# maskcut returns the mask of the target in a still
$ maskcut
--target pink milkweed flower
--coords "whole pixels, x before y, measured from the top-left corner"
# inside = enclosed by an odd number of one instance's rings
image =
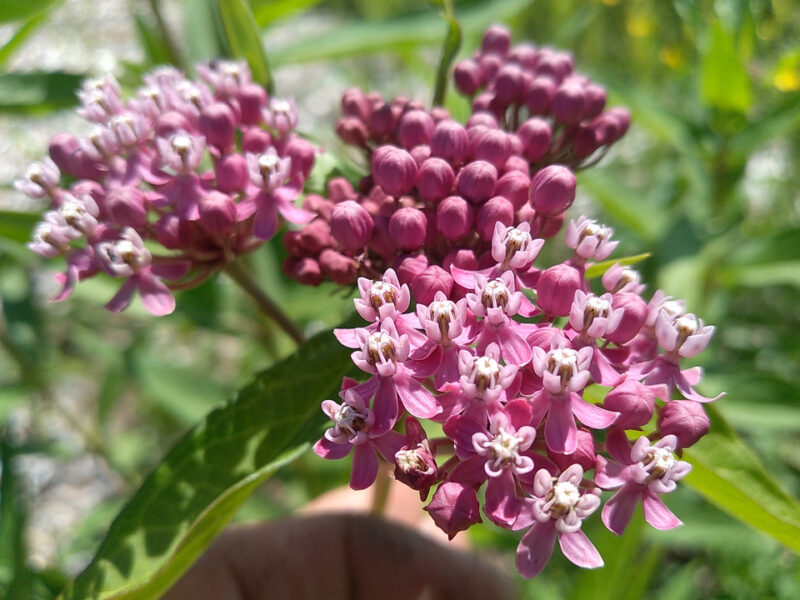
[[[26,169],[22,178],[14,181],[14,187],[28,196],[32,198],[40,198],[48,196],[55,201],[57,200],[57,193],[60,180],[60,172],[54,161],[50,157],[46,157],[40,162],[35,162],[30,164]]]
[[[144,116],[131,112],[126,112],[113,116],[108,122],[108,128],[114,136],[119,149],[132,149],[144,140],[150,134],[150,127]]]
[[[589,259],[599,261],[606,259],[618,245],[618,241],[612,241],[613,229],[600,225],[595,221],[584,216],[580,216],[577,222],[571,220],[568,225],[566,233],[566,245],[576,251],[572,261],[580,266]]]
[[[498,262],[501,271],[509,269],[524,271],[530,267],[544,244],[544,239],[533,239],[530,233],[530,224],[525,222],[515,227],[506,227],[500,222],[496,222],[494,229],[491,253],[494,260]]]
[[[107,309],[113,312],[120,312],[129,305],[134,293],[138,290],[145,308],[154,316],[162,316],[172,313],[175,308],[175,300],[169,289],[153,272],[150,253],[145,247],[139,234],[133,228],[126,228],[117,240],[99,242],[95,248],[96,255],[100,263],[109,275],[126,279],[119,291],[106,305]]]
[[[577,349],[586,346],[592,347],[594,350],[589,368],[590,373],[595,382],[601,385],[615,385],[623,378],[620,374],[612,365],[612,361],[607,355],[623,354],[617,349],[607,349],[598,347],[596,338],[604,338],[616,331],[624,314],[624,308],[612,308],[613,296],[607,293],[599,297],[592,294],[588,294],[580,290],[576,290],[570,310],[569,324],[578,335],[572,341],[573,347]]]
[[[477,350],[482,353],[490,343],[494,342],[498,344],[506,362],[522,366],[531,359],[531,349],[519,331],[518,323],[511,318],[518,313],[524,297],[521,291],[515,291],[514,273],[507,271],[498,278],[490,281],[481,274],[475,274],[475,291],[466,295],[468,307],[476,316],[484,317],[477,340]]]
[[[588,370],[594,350],[590,345],[577,350],[567,347],[566,340],[554,338],[555,347],[546,353],[539,345],[533,348],[532,366],[536,375],[542,378],[543,389],[535,393],[531,400],[533,411],[532,424],[537,427],[546,416],[545,431],[545,440],[549,451],[564,454],[571,454],[577,449],[577,432],[576,417],[585,425],[595,429],[605,429],[615,421],[619,413],[606,410],[584,401],[579,392],[585,387],[590,375]]]
[[[298,113],[293,99],[283,99],[274,97],[269,100],[268,106],[262,112],[264,121],[267,126],[279,134],[279,137],[284,137],[297,126],[298,118]]]
[[[645,288],[645,284],[641,284],[641,278],[639,273],[635,270],[623,265],[616,263],[605,272],[601,279],[603,285],[606,290],[612,294],[616,294],[622,292],[634,294],[641,294]]]
[[[417,419],[409,416],[405,419],[405,443],[394,455],[395,468],[394,475],[397,480],[420,492],[420,498],[424,501],[427,496],[431,486],[435,484],[438,479],[439,473],[436,462],[425,432]]]
[[[376,432],[374,428],[375,416],[366,401],[352,388],[343,391],[344,399],[341,405],[331,400],[322,401],[322,410],[333,422],[333,426],[324,432],[323,437],[314,444],[313,449],[318,456],[328,459],[342,459],[353,450],[353,463],[350,481],[350,487],[355,490],[365,489],[372,485],[377,477],[379,467],[378,454],[392,464],[395,460],[395,455],[403,445],[404,439],[402,435],[393,431]]]
[[[631,447],[623,430],[614,430],[609,435],[606,442],[607,450],[617,462],[610,462],[602,457],[598,457],[595,480],[601,488],[609,490],[618,489],[617,493],[608,500],[602,511],[602,519],[607,528],[620,536],[628,524],[638,503],[641,498],[645,518],[650,525],[660,530],[671,529],[679,526],[683,523],[669,510],[660,498],[661,494],[669,493],[676,488],[676,482],[689,473],[692,467],[690,463],[677,460],[673,454],[677,446],[677,437],[669,434],[654,444],[645,436],[641,437]]]
[[[124,107],[121,97],[121,90],[119,84],[112,75],[107,75],[101,78],[89,79],[83,82],[81,89],[77,93],[82,105],[76,112],[82,117],[89,121],[97,123],[105,123],[110,117],[123,111]]]
[[[598,489],[582,492],[580,487],[584,472],[580,465],[575,464],[567,469],[556,479],[545,469],[539,469],[534,478],[534,495],[526,504],[526,509],[514,525],[514,529],[520,529],[533,525],[522,538],[517,548],[516,565],[520,573],[528,579],[539,574],[551,558],[556,538],[565,557],[578,566],[585,568],[598,568],[604,564],[601,556],[581,528],[583,521],[598,509],[601,502]]]
[[[156,137],[154,143],[162,163],[170,168],[179,175],[188,175],[197,169],[203,157],[205,149],[205,137],[196,137],[184,132],[177,132],[168,138]]]
[[[656,333],[659,343],[667,352],[666,359],[690,358],[695,356],[706,348],[714,332],[714,326],[705,326],[702,320],[690,313],[682,315],[673,319],[669,318],[666,311],[660,311],[656,321]]]
[[[92,236],[98,226],[99,209],[94,199],[88,194],[82,194],[79,199],[71,194],[65,194],[58,209],[59,214],[66,224],[81,235],[88,237]]]
[[[456,454],[462,461],[449,474],[448,479],[467,485],[478,486],[488,479],[484,512],[491,521],[509,529],[517,519],[522,502],[517,493],[517,482],[533,471],[534,463],[530,449],[535,439],[536,431],[530,424],[531,411],[529,403],[523,399],[517,399],[490,415],[488,430],[485,424],[486,420],[479,422],[465,415],[453,417],[444,426],[445,434],[454,441]]]
[[[68,253],[70,248],[69,244],[71,240],[76,238],[75,232],[64,220],[63,216],[56,211],[49,211],[44,215],[43,220],[36,225],[33,232],[32,241],[26,245],[29,249],[45,258],[51,258]]]
[[[235,96],[238,91],[244,86],[250,83],[252,78],[250,70],[245,61],[216,60],[205,64],[200,64],[196,65],[196,69],[199,76],[210,85],[212,86],[217,94],[223,97],[228,97]]]

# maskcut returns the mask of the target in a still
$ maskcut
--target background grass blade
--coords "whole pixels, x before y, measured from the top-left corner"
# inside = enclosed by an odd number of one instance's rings
[[[261,35],[251,9],[245,0],[219,0],[219,9],[226,37],[228,47],[235,58],[242,58],[247,61],[255,81],[266,87],[270,94],[274,94],[274,86],[265,49],[261,39]]]

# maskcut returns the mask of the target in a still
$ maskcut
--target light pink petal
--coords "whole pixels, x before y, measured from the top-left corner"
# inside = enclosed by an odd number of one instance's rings
[[[631,446],[623,429],[614,428],[606,434],[606,449],[612,457],[618,462],[627,465],[632,464],[631,455]]]
[[[685,399],[703,403],[716,401],[725,395],[725,392],[719,394],[715,397],[706,397],[697,392],[690,384],[684,376],[682,372],[676,372],[674,376],[675,385],[678,389]]]
[[[335,336],[342,345],[349,348],[359,348],[361,345],[355,334],[356,329],[346,329],[338,328],[333,330]]]
[[[278,225],[278,210],[274,203],[266,205],[260,205],[256,211],[253,226],[253,232],[254,236],[262,240],[268,240],[275,236]]]
[[[647,522],[656,529],[663,530],[667,530],[675,528],[683,524],[668,508],[663,502],[658,495],[648,490],[644,490],[642,499],[644,515]]]
[[[550,396],[545,390],[540,390],[533,395],[531,399],[532,412],[530,424],[535,427],[538,427],[542,421],[550,406],[551,402]]]
[[[379,380],[375,394],[373,409],[375,417],[375,421],[370,429],[370,433],[377,436],[388,431],[393,427],[397,420],[399,415],[399,409],[395,385],[391,379],[379,378]]]
[[[510,469],[504,469],[499,477],[490,477],[487,485],[484,506],[484,512],[492,522],[502,527],[510,528],[517,518],[520,508],[515,486],[514,476]]]
[[[427,419],[433,417],[443,411],[441,406],[439,406],[432,394],[417,381],[409,376],[404,369],[398,371],[394,378],[397,394],[406,410],[412,415],[418,418]]]
[[[582,530],[568,533],[560,533],[558,537],[560,547],[564,556],[574,564],[580,567],[592,569],[602,567],[604,563],[602,558],[597,550]]]
[[[363,444],[355,447],[353,461],[350,483],[350,487],[355,490],[360,490],[368,488],[375,480],[378,474],[379,462],[374,450],[369,444]]]
[[[316,213],[297,207],[291,202],[283,202],[279,201],[277,207],[278,210],[283,218],[288,222],[296,224],[304,224],[310,222],[314,217]]]
[[[446,384],[452,382],[458,382],[460,375],[458,369],[458,351],[456,347],[452,346],[443,351],[442,356],[442,360],[439,368],[434,375],[434,384],[437,390],[441,391]]]
[[[621,535],[631,519],[641,494],[640,489],[636,486],[632,484],[624,486],[607,501],[602,511],[601,516],[603,522],[609,530],[617,535]]]
[[[350,443],[340,444],[335,443],[324,437],[323,437],[314,444],[313,451],[322,458],[329,459],[340,459],[346,457],[350,452],[353,446]]]
[[[163,279],[174,281],[183,277],[187,274],[191,267],[190,261],[181,261],[176,263],[166,264],[152,264],[151,269],[152,273]]]
[[[576,394],[570,394],[571,400],[571,408],[576,417],[586,426],[596,429],[604,429],[611,425],[618,417],[619,413],[600,408],[585,401]]]
[[[424,355],[425,350],[422,350],[419,354],[421,358],[409,360],[404,366],[411,371],[416,378],[422,379],[426,379],[438,371],[442,361],[443,355],[442,347],[437,344],[433,344],[433,347],[426,349],[428,351],[427,355]]]
[[[142,301],[146,309],[152,314],[156,316],[163,316],[172,313],[175,309],[176,304],[175,299],[168,287],[162,282],[154,276],[148,272],[142,272],[139,277],[139,289]]]
[[[530,361],[532,355],[530,345],[526,342],[525,338],[515,331],[513,324],[515,322],[508,320],[504,326],[500,327],[497,333],[497,338],[501,347],[503,357],[507,363],[521,366]]]
[[[563,400],[554,400],[550,402],[550,407],[545,425],[545,438],[548,449],[554,452],[565,454],[572,454],[577,448],[577,427],[572,412],[569,401]]]
[[[536,522],[523,537],[518,546],[516,556],[516,567],[525,578],[532,578],[539,574],[550,560],[554,548],[556,535],[554,526],[551,521],[544,523]]]
[[[112,312],[118,313],[125,309],[129,305],[133,295],[137,288],[137,281],[133,278],[128,278],[123,284],[119,290],[105,306],[106,309]]]
[[[596,459],[595,474],[594,483],[599,487],[606,490],[611,490],[619,488],[627,482],[631,477],[627,476],[626,466],[617,462],[609,461],[599,455]]]

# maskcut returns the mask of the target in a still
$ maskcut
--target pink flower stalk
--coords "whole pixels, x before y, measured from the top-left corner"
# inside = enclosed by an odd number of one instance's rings
[[[585,568],[597,568],[603,566],[603,560],[592,543],[581,529],[583,521],[598,509],[601,502],[597,488],[582,492],[580,488],[583,476],[583,469],[575,463],[555,478],[545,469],[537,470],[534,480],[534,496],[526,502],[526,514],[521,516],[513,529],[520,529],[532,524],[527,533],[523,536],[517,549],[516,565],[523,577],[532,578],[539,574],[549,561],[557,538],[562,552],[567,559],[578,566]]]
[[[350,487],[355,490],[366,489],[375,482],[379,468],[378,454],[392,464],[395,460],[395,455],[403,445],[403,436],[393,431],[376,432],[374,427],[375,415],[361,396],[353,389],[343,390],[343,401],[340,405],[330,399],[322,402],[322,411],[333,421],[333,425],[313,447],[314,452],[320,457],[328,459],[341,459],[353,452],[353,468],[351,474]]]
[[[607,528],[620,536],[630,521],[637,504],[641,500],[646,521],[657,529],[671,529],[679,526],[683,523],[668,509],[659,496],[674,491],[677,482],[690,472],[692,467],[688,462],[677,460],[673,454],[677,447],[677,437],[669,434],[654,444],[646,437],[640,437],[631,447],[622,430],[614,430],[607,439],[607,450],[617,462],[609,462],[600,456],[595,481],[602,489],[618,490],[606,504],[602,512],[602,519]]]

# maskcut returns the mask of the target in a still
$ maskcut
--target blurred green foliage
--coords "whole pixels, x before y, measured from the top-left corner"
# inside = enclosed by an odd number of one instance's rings
[[[457,1],[454,6],[463,37],[460,56],[469,54],[486,26],[498,20],[511,26],[517,39],[573,50],[578,68],[608,87],[611,103],[630,106],[634,124],[625,141],[598,166],[580,175],[581,207],[615,227],[622,255],[651,254],[639,267],[651,290],[662,287],[718,328],[712,347],[699,359],[706,369],[705,393],[729,392],[717,409],[747,447],[794,498],[800,489],[800,343],[800,179],[794,166],[800,158],[800,7],[790,0],[591,0]],[[0,494],[0,592],[9,597],[53,598],[66,583],[79,557],[90,557],[119,506],[177,438],[258,371],[291,353],[293,345],[221,276],[179,297],[177,314],[156,321],[136,307],[122,315],[108,315],[99,307],[113,292],[113,284],[96,280],[81,286],[68,303],[51,304],[43,262],[23,248],[36,217],[5,210],[0,215],[0,407],[2,463]],[[265,46],[274,75],[314,62],[345,71],[344,80],[389,94],[405,85],[426,86],[429,102],[435,83],[435,65],[449,27],[435,15],[443,8],[424,1],[310,0],[250,0],[253,21],[262,29],[264,47],[248,37],[243,47],[232,47],[221,16],[244,2],[181,2],[184,36],[169,32],[157,1],[130,4],[144,62],[128,65],[120,80],[133,83],[144,70],[167,60],[188,62],[227,53],[261,56]],[[522,596],[539,599],[626,598],[800,598],[800,568],[796,555],[707,503],[684,485],[668,501],[687,526],[671,532],[656,532],[639,524],[618,539],[594,519],[587,526],[608,564],[601,572],[580,572],[558,555],[544,574],[523,586]],[[58,565],[43,567],[28,562],[25,534],[33,493],[21,484],[20,456],[43,456],[65,462],[88,451],[120,478],[116,494],[104,500],[60,552]],[[294,318],[312,332],[337,324],[350,309],[350,295],[332,287],[302,288],[281,276],[282,247],[276,240],[249,258],[249,267]],[[241,509],[240,518],[265,518],[283,514],[347,478],[347,465],[305,457],[279,472]],[[56,72],[0,74],[0,112],[28,119],[70,106],[81,76]],[[0,19],[14,29],[0,50],[2,68],[48,18],[57,2],[3,2]],[[474,544],[503,554],[508,564],[519,537],[488,527],[475,530]],[[60,388],[74,380],[86,381],[83,412],[64,400]],[[53,435],[46,424],[55,417],[81,438]],[[467,103],[450,92],[445,102],[455,116],[467,114]],[[308,133],[336,148],[331,122]],[[304,35],[280,35],[304,30],[309,20],[331,24]],[[727,484],[750,486],[732,470]],[[729,448],[704,457],[725,462]],[[342,90],[332,90],[329,102],[334,107]],[[342,166],[326,159],[325,170]]]

